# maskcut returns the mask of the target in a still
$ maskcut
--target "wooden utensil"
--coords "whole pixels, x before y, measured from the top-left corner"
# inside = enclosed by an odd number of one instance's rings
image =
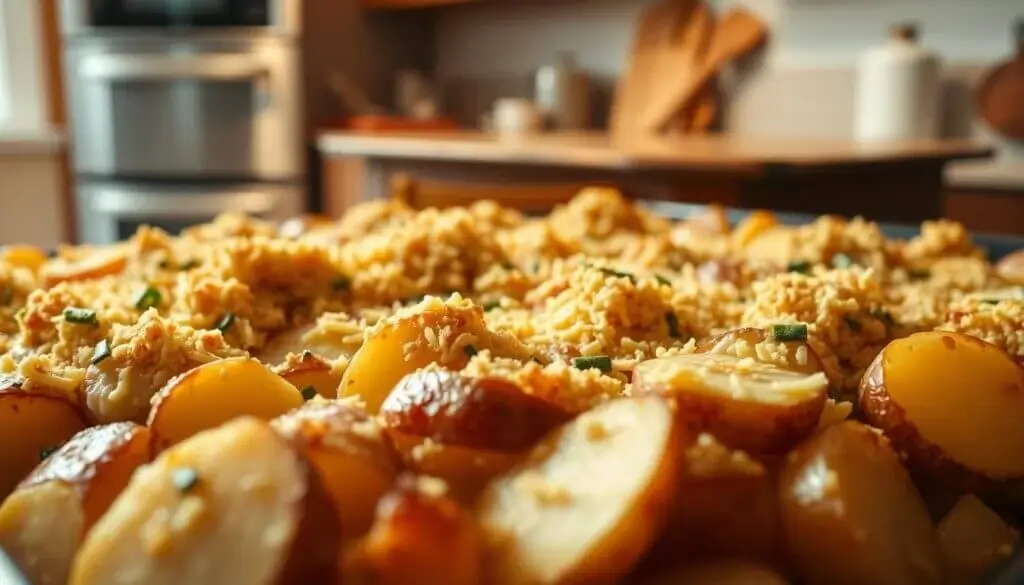
[[[618,79],[611,113],[610,126],[613,133],[620,134],[636,132],[639,127],[639,119],[649,98],[650,93],[659,81],[655,76],[659,61],[659,53],[662,47],[673,40],[680,13],[687,6],[696,5],[696,0],[661,0],[645,11],[638,22],[631,51],[624,72]]]
[[[653,134],[662,130],[682,105],[704,86],[717,72],[728,61],[752,51],[765,42],[767,35],[767,31],[763,23],[749,12],[741,9],[731,9],[721,20],[715,30],[714,38],[706,56],[690,74],[666,80],[672,86],[651,97],[640,122],[640,129],[644,132]]]
[[[677,17],[676,36],[662,48],[659,54],[659,68],[656,74],[661,81],[656,92],[648,100],[655,102],[666,98],[661,94],[674,91],[676,80],[696,74],[707,55],[714,32],[715,24],[715,16],[707,3],[702,1],[685,12],[678,12]],[[667,125],[669,131],[680,133],[690,132],[696,110],[707,106],[707,98],[712,97],[710,91],[703,91],[699,99],[693,96],[687,98],[685,107],[681,104]]]
[[[1024,141],[1024,18],[1016,22],[1016,37],[1017,45],[1015,57],[1004,62],[987,75],[979,86],[975,97],[976,107],[981,118],[996,132],[1005,137],[1018,141]]]

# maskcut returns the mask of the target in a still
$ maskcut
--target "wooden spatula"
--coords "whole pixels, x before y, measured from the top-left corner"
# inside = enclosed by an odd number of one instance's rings
[[[666,125],[685,103],[693,97],[720,69],[726,62],[749,52],[764,43],[767,37],[767,31],[763,23],[747,11],[740,9],[732,9],[719,21],[713,40],[706,57],[687,75],[682,75],[663,81],[671,86],[660,91],[650,99],[640,120],[640,128],[643,132],[653,134],[659,132]]]

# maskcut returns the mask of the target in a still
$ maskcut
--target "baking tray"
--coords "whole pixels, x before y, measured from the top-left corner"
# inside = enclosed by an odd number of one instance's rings
[[[987,251],[990,261],[994,261],[1019,249],[1024,249],[1024,238],[997,234],[971,233],[975,243]],[[1020,551],[994,570],[991,585],[1024,585],[1024,549]],[[705,209],[705,205],[649,201],[641,204],[652,211],[669,218],[680,220],[699,213]],[[0,585],[31,585],[19,572],[0,547]],[[887,237],[907,239],[916,235],[919,230],[918,226],[884,223],[879,227]],[[817,216],[796,213],[776,212],[777,217],[781,223],[788,225],[798,225],[814,221]],[[726,212],[731,222],[735,224],[749,214],[750,210],[727,208]]]

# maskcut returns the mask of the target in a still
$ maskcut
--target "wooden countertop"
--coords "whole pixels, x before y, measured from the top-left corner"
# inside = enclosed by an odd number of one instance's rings
[[[429,160],[471,163],[491,163],[600,168],[625,170],[647,168],[761,172],[775,170],[899,163],[914,161],[946,161],[989,157],[992,150],[976,142],[949,140],[902,143],[862,143],[833,140],[790,140],[751,138],[720,135],[662,138],[615,139],[605,133],[547,133],[514,137],[471,131],[436,133],[368,133],[341,131],[325,131],[318,134],[318,149],[326,156]]]

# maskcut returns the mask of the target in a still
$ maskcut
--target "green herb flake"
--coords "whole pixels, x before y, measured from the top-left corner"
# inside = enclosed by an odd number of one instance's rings
[[[306,361],[310,360],[314,358],[314,356],[313,352],[307,349],[301,352],[300,356],[300,360],[302,361]]]
[[[912,280],[924,280],[930,278],[931,274],[931,271],[927,269],[918,269],[912,268],[907,270],[908,277]]]
[[[602,355],[600,356],[586,356],[574,358],[572,361],[573,366],[580,370],[597,369],[606,374],[612,372],[612,362],[609,356]]]
[[[215,328],[224,334],[232,327],[235,321],[236,317],[233,312],[227,312],[219,319],[215,326]]]
[[[14,291],[12,287],[7,287],[0,294],[0,303],[4,306],[9,306],[13,299]]]
[[[497,309],[501,307],[501,300],[499,299],[497,300],[493,300],[483,304],[482,307],[485,312],[488,312]]]
[[[795,261],[789,263],[787,267],[787,272],[793,272],[803,274],[809,274],[813,265],[807,261]]]
[[[665,313],[665,318],[669,333],[671,337],[676,338],[681,337],[681,333],[680,324],[677,315],[673,312],[670,311]]]
[[[655,277],[656,280],[660,285],[672,287],[672,283],[669,279],[661,275],[656,274]]]
[[[617,278],[625,278],[629,279],[631,283],[636,283],[636,277],[631,273],[602,267],[598,269],[606,275]]]
[[[836,269],[847,269],[853,266],[855,263],[847,254],[843,253],[838,253],[833,256],[832,261],[832,267]]]
[[[341,292],[350,290],[351,286],[351,282],[350,279],[344,276],[339,276],[332,281],[331,286],[332,290],[336,292]]]
[[[531,361],[538,364],[543,366],[544,365],[542,361],[538,358],[535,356],[534,355],[531,359]]]
[[[468,344],[463,347],[463,351],[467,357],[471,357],[478,355],[478,350],[472,344]]]
[[[995,305],[999,303],[1001,299],[989,298],[984,298],[979,300],[983,304],[991,305]]]
[[[308,385],[301,390],[301,394],[304,400],[308,401],[312,399],[317,395],[317,391],[312,385]]]
[[[860,332],[862,329],[861,323],[856,319],[849,316],[845,316],[844,321],[849,329],[854,332]]]
[[[91,360],[91,364],[96,365],[100,363],[111,356],[112,352],[108,341],[105,339],[99,342],[95,347],[93,356]]]
[[[49,447],[43,447],[39,452],[39,462],[43,461],[49,458],[52,454],[58,450],[59,447],[51,446]]]
[[[87,325],[98,325],[97,315],[96,311],[90,309],[69,307],[63,310],[63,315],[66,322]]]
[[[529,267],[529,271],[534,274],[538,274],[540,270],[541,265],[540,261],[535,259],[530,262]]]
[[[770,331],[772,340],[784,342],[789,341],[807,341],[808,333],[807,324],[800,324],[778,324],[772,325]]]
[[[187,271],[196,268],[200,265],[200,261],[196,259],[191,259],[183,263],[178,266],[178,270],[183,271]]]
[[[175,488],[182,494],[186,494],[192,491],[198,484],[200,480],[198,472],[194,468],[188,467],[182,467],[174,470],[172,474],[172,481]]]
[[[143,311],[153,307],[157,307],[162,301],[162,294],[156,289],[148,286],[137,298],[135,305],[136,309]]]

